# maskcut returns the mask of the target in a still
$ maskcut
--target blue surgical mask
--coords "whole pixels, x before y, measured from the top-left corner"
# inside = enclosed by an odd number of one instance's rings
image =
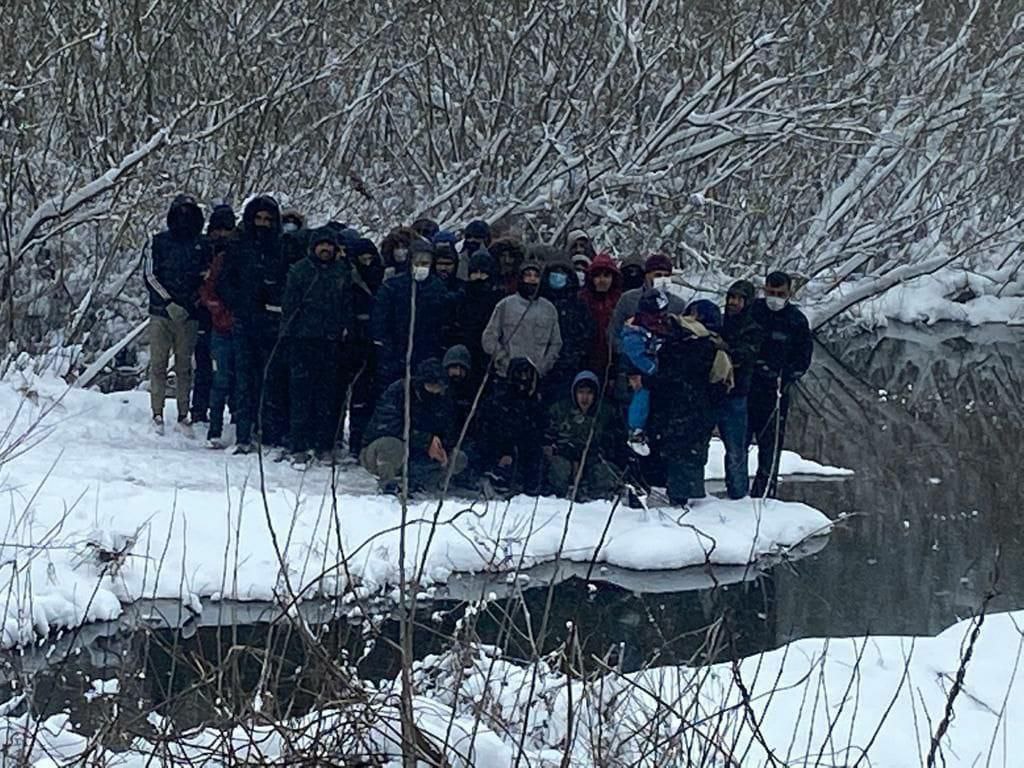
[[[548,277],[548,282],[550,287],[555,290],[560,290],[565,288],[568,282],[568,276],[562,272],[551,272]]]

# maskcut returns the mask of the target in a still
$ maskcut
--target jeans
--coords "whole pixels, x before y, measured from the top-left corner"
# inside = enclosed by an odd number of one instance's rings
[[[725,476],[727,493],[730,499],[741,499],[747,495],[749,486],[747,428],[747,397],[727,397],[717,408],[716,422],[720,436],[725,447]]]
[[[214,332],[210,326],[208,314],[204,321],[200,319],[194,352],[195,366],[192,394],[191,412],[192,422],[203,422],[207,420],[212,396],[213,369],[212,354],[212,336]]]
[[[232,399],[232,392],[236,385],[236,375],[240,366],[240,345],[232,332],[222,333],[214,330],[210,332],[210,352],[212,360],[212,371],[213,379],[211,388],[208,439],[216,439],[222,436],[224,420],[224,408]],[[237,414],[232,414],[238,422]]]
[[[627,423],[630,431],[646,429],[650,407],[650,392],[647,388],[643,388],[633,391],[628,408],[627,415]]]

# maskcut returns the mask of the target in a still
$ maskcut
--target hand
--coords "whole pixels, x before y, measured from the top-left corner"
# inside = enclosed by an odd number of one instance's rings
[[[507,455],[501,457],[498,462],[498,466],[504,468],[510,466],[513,462],[512,456]]]
[[[439,463],[443,466],[447,466],[448,460],[447,453],[442,444],[439,438],[435,436],[431,441],[428,450],[428,456]]]
[[[628,384],[630,389],[634,391],[639,391],[642,387],[642,376],[639,374],[632,374],[627,377]]]

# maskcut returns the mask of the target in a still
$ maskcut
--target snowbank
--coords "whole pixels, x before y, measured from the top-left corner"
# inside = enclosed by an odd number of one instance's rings
[[[65,388],[55,380],[37,380],[0,388],[0,424],[15,418],[19,429],[45,413],[29,440],[34,445],[9,457],[0,470],[0,486],[8,493],[0,584],[9,596],[2,619],[2,646],[29,643],[55,629],[118,617],[122,603],[145,598],[175,598],[191,610],[202,611],[201,598],[269,601],[291,589],[306,597],[337,594],[351,587],[364,594],[386,590],[399,582],[399,549],[402,511],[396,499],[374,495],[375,481],[357,466],[338,472],[334,496],[329,468],[298,473],[286,466],[264,462],[266,495],[260,495],[259,459],[210,451],[177,434],[159,438],[148,430],[148,395],[138,392],[109,395]],[[461,499],[413,502],[408,509],[405,565],[409,576],[421,568],[424,583],[445,581],[453,572],[499,573],[526,568],[561,557],[571,562],[595,561],[629,569],[676,569],[707,562],[738,566],[827,530],[830,522],[818,511],[799,503],[704,500],[682,519],[678,509],[653,510],[650,515],[600,502],[570,507],[563,499],[518,497],[506,503]],[[782,465],[785,472],[843,474],[788,453]]]
[[[739,661],[699,668],[661,667],[621,676],[612,668],[585,681],[567,679],[557,660],[524,665],[505,659],[496,649],[470,644],[413,665],[415,723],[453,765],[498,768],[520,764],[544,767],[606,765],[638,766],[695,765],[868,765],[885,768],[924,764],[948,702],[974,622],[963,621],[934,638],[866,637],[827,640],[807,639]],[[218,764],[225,759],[267,761],[300,755],[312,764],[316,758],[367,755],[368,750],[398,766],[396,695],[400,683],[366,687],[368,700],[351,711],[314,712],[279,725],[247,722],[227,731],[200,729],[176,734],[160,747],[140,739],[118,755],[103,751],[72,727],[65,713],[39,723],[28,717],[0,717],[0,741],[6,754],[34,765],[69,764],[90,749],[92,759],[107,765],[142,766],[159,749],[162,764]],[[1024,611],[986,617],[935,761],[945,766],[1015,765],[1019,748],[1011,736],[1024,724],[1024,694],[1016,675],[1022,648]],[[168,723],[151,715],[151,722],[165,733]]]

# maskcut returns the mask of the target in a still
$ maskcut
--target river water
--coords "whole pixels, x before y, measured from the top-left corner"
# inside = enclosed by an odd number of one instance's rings
[[[857,470],[855,477],[841,481],[783,483],[781,496],[804,501],[843,521],[826,542],[821,541],[797,558],[763,571],[659,574],[595,572],[590,580],[561,573],[554,588],[496,589],[503,597],[481,615],[475,629],[480,641],[501,645],[511,657],[529,658],[536,652],[537,620],[551,604],[539,651],[557,649],[572,627],[584,652],[631,671],[647,664],[695,663],[755,653],[801,637],[876,634],[932,635],[977,610],[987,592],[996,591],[992,610],[1024,606],[1024,559],[1019,520],[1024,491],[1024,329],[946,325],[924,330],[902,327],[822,344],[796,404],[786,444],[805,456]],[[82,707],[89,680],[121,676],[123,701],[149,709],[172,702],[179,725],[217,721],[216,695],[197,684],[213,668],[224,670],[223,687],[253,690],[267,656],[285,660],[273,685],[278,697],[300,709],[313,702],[316,675],[294,631],[267,623],[277,614],[270,606],[225,606],[221,625],[125,631],[125,624],[87,627],[45,658],[40,652],[8,657],[3,674],[12,681],[32,681],[35,711],[48,714],[70,706],[85,729],[93,717],[110,718],[109,707]],[[395,675],[399,657],[387,641],[397,639],[397,624],[384,621],[380,639],[367,645],[368,625],[332,618],[332,606],[319,606],[310,620],[326,627],[323,644],[332,657],[360,658],[360,675],[380,679]],[[417,657],[444,650],[466,603],[450,598],[423,606],[415,643]],[[135,622],[166,612],[160,624],[181,625],[176,606],[133,607],[128,618]],[[480,584],[451,584],[451,598],[480,592]],[[718,623],[721,630],[710,645],[708,629]],[[74,646],[66,664],[52,666]]]

